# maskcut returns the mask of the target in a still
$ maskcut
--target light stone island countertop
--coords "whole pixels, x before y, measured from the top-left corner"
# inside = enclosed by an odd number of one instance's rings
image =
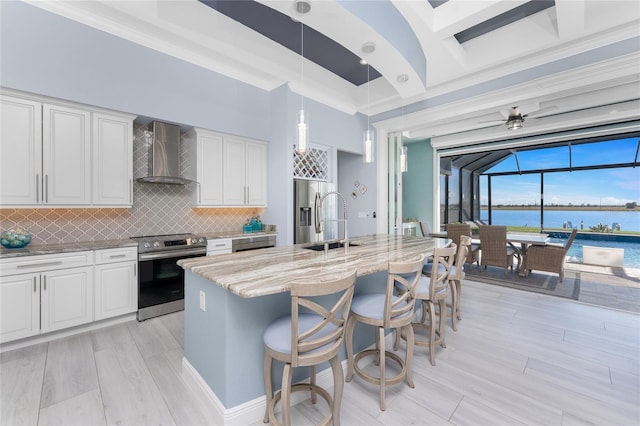
[[[290,291],[290,282],[318,278],[318,282],[330,279],[356,269],[358,277],[388,270],[388,262],[417,259],[421,255],[430,256],[436,247],[444,247],[450,243],[449,239],[378,234],[355,238],[349,242],[360,245],[349,247],[348,252],[343,248],[332,249],[326,254],[322,251],[315,251],[303,248],[312,244],[302,244],[212,256],[179,260],[178,264],[186,270],[203,277],[244,299]]]
[[[15,258],[25,256],[52,254],[95,250],[115,248],[132,247],[138,247],[137,242],[129,239],[113,240],[93,241],[55,244],[40,244],[42,245],[30,244],[26,248],[14,249],[9,249],[2,247],[0,249],[0,258]]]

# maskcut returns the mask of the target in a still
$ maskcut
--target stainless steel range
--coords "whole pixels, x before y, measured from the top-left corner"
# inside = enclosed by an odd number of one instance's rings
[[[170,235],[142,236],[130,238],[138,242],[139,263],[138,286],[138,308],[137,317],[139,321],[184,309],[184,270],[176,264],[178,260],[206,255],[207,241],[205,237],[189,234],[172,234]]]

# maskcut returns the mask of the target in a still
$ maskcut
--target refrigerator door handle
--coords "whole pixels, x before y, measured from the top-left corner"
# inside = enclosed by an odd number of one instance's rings
[[[316,234],[320,234],[322,231],[321,224],[320,219],[321,221],[320,206],[320,196],[319,192],[317,192],[315,197],[314,208],[314,216],[315,228]]]

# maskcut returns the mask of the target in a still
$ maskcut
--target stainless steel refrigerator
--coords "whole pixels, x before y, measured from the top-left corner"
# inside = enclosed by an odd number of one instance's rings
[[[309,180],[294,179],[294,244],[330,240],[337,239],[338,231],[338,222],[327,222],[322,224],[322,233],[317,234],[315,224],[316,213],[314,207],[317,194],[321,197],[327,193],[336,190],[335,184],[329,182]],[[323,200],[321,216],[326,219],[336,219],[336,197],[330,196]]]

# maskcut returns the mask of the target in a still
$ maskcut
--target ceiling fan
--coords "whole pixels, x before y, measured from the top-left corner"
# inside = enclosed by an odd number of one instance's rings
[[[522,128],[526,117],[534,118],[542,118],[537,116],[544,113],[557,108],[558,107],[552,106],[547,108],[539,109],[537,104],[531,105],[527,109],[532,112],[528,113],[522,114],[520,106],[515,106],[506,111],[500,111],[501,114],[507,118],[497,121],[496,120],[481,122],[479,123],[499,123],[498,126],[506,125],[507,129],[512,130],[516,130]],[[534,111],[536,116],[530,116]]]

